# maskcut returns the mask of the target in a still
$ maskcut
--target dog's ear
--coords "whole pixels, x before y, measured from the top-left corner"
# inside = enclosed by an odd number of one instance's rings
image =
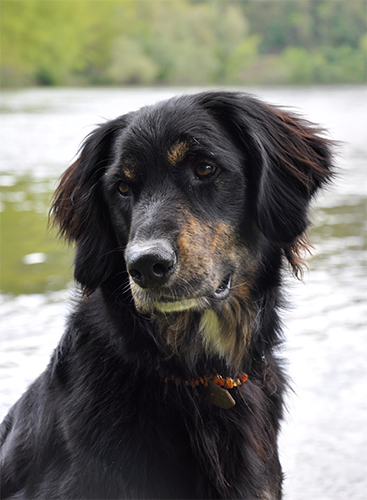
[[[63,174],[54,195],[50,214],[59,225],[60,229],[60,234],[71,242],[76,242],[75,271],[75,278],[82,286],[87,293],[91,292],[107,279],[115,270],[118,261],[116,253],[118,245],[111,226],[108,210],[104,198],[102,188],[102,179],[107,167],[113,160],[115,139],[117,135],[127,124],[128,114],[117,119],[105,123],[92,132],[85,140],[78,158]]]
[[[311,198],[320,187],[332,178],[331,150],[332,142],[322,137],[322,131],[309,122],[291,114],[246,95],[235,93],[218,92],[202,94],[200,101],[216,118],[232,137],[245,158],[249,187],[250,206],[255,208],[253,215],[261,232],[269,239],[280,244],[285,249],[293,247],[303,235],[309,223],[308,216],[308,207]]]
[[[318,189],[331,180],[332,176],[332,170],[331,141],[321,136],[322,131],[311,123],[299,117],[270,106],[265,106],[261,104],[263,113],[258,112],[258,119],[261,127],[261,131],[255,131],[253,135],[260,152],[261,162],[261,170],[256,201],[257,221],[261,231],[270,239],[279,243],[291,245],[304,234],[309,224],[308,210],[311,199]]]

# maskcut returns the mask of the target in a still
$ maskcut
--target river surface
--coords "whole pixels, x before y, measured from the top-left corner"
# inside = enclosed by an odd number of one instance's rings
[[[336,163],[339,171],[335,184],[316,199],[313,215],[313,227],[310,234],[315,249],[302,283],[288,278],[289,297],[292,307],[284,313],[286,340],[283,352],[293,384],[293,390],[288,399],[288,410],[280,441],[281,456],[285,475],[285,500],[365,500],[367,488],[367,382],[366,233],[367,95],[365,87],[344,87],[260,88],[242,89],[275,104],[291,107],[327,129],[331,138],[340,141]],[[51,195],[58,177],[72,161],[82,140],[95,125],[126,112],[188,90],[176,89],[37,89],[2,91],[0,110],[0,181],[2,196],[0,204],[2,225],[0,312],[1,316],[0,357],[0,419],[45,366],[63,331],[66,316],[72,306],[72,255],[70,249],[56,240],[54,232],[47,231],[47,217]]]

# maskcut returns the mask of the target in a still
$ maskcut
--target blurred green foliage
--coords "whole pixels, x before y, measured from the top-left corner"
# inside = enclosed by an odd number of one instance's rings
[[[5,86],[28,85],[78,85],[93,84],[108,85],[155,84],[176,85],[308,83],[358,83],[366,80],[366,0],[309,0],[305,1],[287,0],[190,0],[1,0],[1,83]]]

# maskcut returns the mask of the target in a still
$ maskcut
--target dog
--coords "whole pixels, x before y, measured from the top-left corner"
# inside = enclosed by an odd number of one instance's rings
[[[284,409],[284,397],[288,382],[277,353],[283,339],[279,313],[284,304],[282,284],[287,265],[296,276],[302,271],[304,250],[308,249],[309,203],[317,191],[333,179],[332,144],[318,127],[294,114],[238,92],[214,91],[176,97],[103,123],[87,137],[75,162],[66,170],[55,193],[51,213],[64,238],[76,243],[75,276],[81,290],[66,330],[44,373],[33,384],[8,413],[1,427],[1,486],[3,499],[280,499],[282,495],[282,471],[278,456],[277,440]]]

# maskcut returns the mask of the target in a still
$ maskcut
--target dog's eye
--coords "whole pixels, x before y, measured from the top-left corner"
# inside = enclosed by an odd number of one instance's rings
[[[119,193],[123,196],[129,196],[131,191],[130,186],[129,186],[125,183],[124,182],[120,182],[118,185],[118,189]]]
[[[216,169],[215,167],[206,164],[202,164],[197,166],[194,170],[195,176],[200,180],[209,178],[215,173]]]

